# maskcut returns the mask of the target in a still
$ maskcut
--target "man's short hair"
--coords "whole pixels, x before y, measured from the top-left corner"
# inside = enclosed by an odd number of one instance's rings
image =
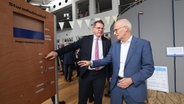
[[[104,27],[104,22],[102,20],[98,20],[93,23],[93,27],[97,26],[96,25],[96,23],[99,23],[103,24]]]

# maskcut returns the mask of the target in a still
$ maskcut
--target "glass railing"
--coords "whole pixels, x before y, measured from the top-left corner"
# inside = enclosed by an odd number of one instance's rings
[[[123,14],[125,12],[131,8],[137,5],[138,5],[143,2],[147,0],[136,0],[125,4],[119,5],[119,15]]]

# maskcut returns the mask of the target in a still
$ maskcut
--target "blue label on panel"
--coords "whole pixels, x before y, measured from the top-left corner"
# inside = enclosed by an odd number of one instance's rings
[[[13,31],[14,37],[20,38],[24,38],[33,39],[44,40],[44,33],[43,32],[39,32],[25,29],[19,28],[14,27]]]

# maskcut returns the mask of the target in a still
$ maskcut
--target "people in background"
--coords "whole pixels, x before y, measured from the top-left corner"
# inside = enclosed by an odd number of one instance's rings
[[[64,70],[63,59],[63,55],[60,55],[58,58],[58,62],[60,70],[61,71],[63,72],[63,76],[64,74]],[[63,46],[65,45],[61,43],[59,46],[59,48],[65,47]]]
[[[65,58],[63,58],[64,72],[65,80],[69,82],[73,81],[72,80],[72,74],[74,67],[76,59],[75,55],[75,51],[71,51],[66,53],[62,56]]]
[[[89,16],[89,11],[87,10],[84,11],[80,10],[79,9],[78,18],[80,18],[84,17]]]
[[[126,104],[143,104],[144,100],[146,100],[147,96],[147,90],[145,80],[151,76],[153,74],[154,70],[154,65],[152,53],[152,49],[149,41],[138,38],[137,38],[131,34],[132,25],[131,24],[127,19],[122,19],[117,21],[114,25],[114,35],[117,37],[118,41],[114,43],[113,44],[108,54],[105,58],[99,60],[89,61],[79,61],[78,64],[82,67],[90,66],[92,67],[96,67],[103,66],[111,62],[112,62],[113,67],[113,71],[110,88],[111,86],[111,104],[121,104],[125,100]]]
[[[75,52],[76,59],[75,64],[76,69],[77,73],[77,78],[80,74],[80,67],[77,63],[80,59],[79,60],[80,54],[79,53],[80,49],[77,49]]]
[[[98,56],[99,59],[101,59],[106,56],[109,50],[111,45],[111,41],[103,36],[104,32],[104,24],[102,20],[98,20],[96,21],[95,21],[92,28],[93,34],[94,35],[85,36],[77,41],[69,45],[52,52],[48,53],[46,57],[45,58],[51,60],[55,58],[59,55],[61,55],[65,53],[79,49],[80,49],[79,53],[80,55],[79,59],[84,60],[95,60],[96,57],[94,56]],[[106,71],[105,66],[97,68],[84,67],[80,67],[79,87],[79,100],[78,104],[86,104],[87,102],[90,89],[91,88],[93,88],[94,96],[94,104],[102,104],[102,100],[104,89],[105,82],[106,76]]]
[[[61,56],[59,56],[57,61],[60,69],[64,74],[63,68],[64,70],[63,65],[63,55]],[[55,101],[55,96],[52,96],[51,99],[53,103],[53,104],[57,103]],[[65,104],[65,101],[59,101],[58,104]],[[59,48],[65,47],[63,46],[65,45],[61,43],[59,46]]]
[[[87,10],[85,10],[84,15],[84,17],[89,16],[89,11]]]
[[[82,11],[79,11],[78,18],[80,18],[84,17],[84,13],[83,15]]]

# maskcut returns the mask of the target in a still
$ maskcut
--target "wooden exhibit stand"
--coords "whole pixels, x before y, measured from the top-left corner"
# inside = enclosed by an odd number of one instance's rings
[[[55,66],[55,62],[46,60],[43,58],[52,50],[54,50],[54,15],[31,5],[26,2],[22,0],[0,0],[0,104],[39,104],[43,102],[52,96],[56,94],[56,84],[55,77],[56,79]]]

